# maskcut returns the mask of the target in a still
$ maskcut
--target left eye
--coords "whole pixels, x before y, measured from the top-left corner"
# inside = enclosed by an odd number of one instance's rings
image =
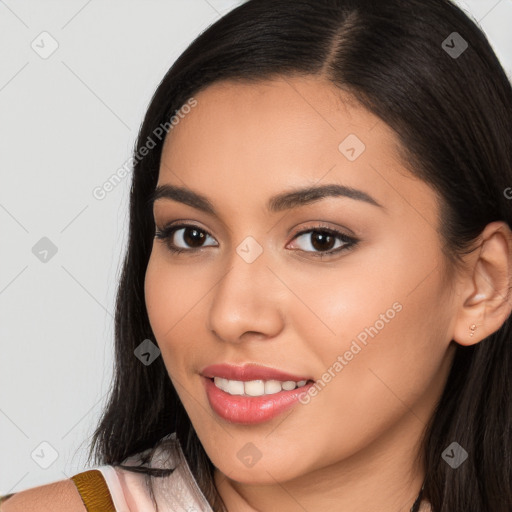
[[[321,228],[315,228],[299,233],[293,240],[297,240],[303,239],[305,242],[302,250],[306,252],[312,252],[314,256],[320,256],[334,254],[347,249],[356,244],[356,240],[336,230]],[[335,245],[338,240],[339,244]]]

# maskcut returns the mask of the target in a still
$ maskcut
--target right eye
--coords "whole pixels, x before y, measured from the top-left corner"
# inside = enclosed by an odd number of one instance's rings
[[[167,226],[161,230],[157,229],[155,233],[155,238],[159,239],[164,241],[167,247],[172,253],[194,252],[204,247],[202,244],[209,236],[213,241],[213,237],[206,231],[192,224],[180,224]],[[181,246],[177,244],[183,244]]]

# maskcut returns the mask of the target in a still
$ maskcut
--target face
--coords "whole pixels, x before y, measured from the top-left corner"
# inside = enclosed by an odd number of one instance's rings
[[[239,482],[261,483],[292,479],[379,449],[387,439],[411,445],[424,427],[445,384],[451,355],[452,304],[438,230],[439,204],[435,192],[406,169],[399,159],[394,131],[348,96],[321,79],[302,77],[247,84],[226,82],[214,84],[196,95],[197,104],[170,132],[163,150],[158,184],[189,189],[207,199],[211,212],[180,196],[164,195],[154,202],[154,215],[157,232],[175,226],[166,239],[155,238],[145,280],[145,298],[151,325],[167,370],[203,446],[216,467]],[[276,401],[219,392],[203,374],[206,366],[222,363],[238,366],[254,364],[311,380],[301,391],[281,391]],[[347,187],[324,197],[296,194],[291,200],[270,200],[307,187]],[[286,380],[245,378],[231,380]],[[287,408],[278,409],[290,396]]]

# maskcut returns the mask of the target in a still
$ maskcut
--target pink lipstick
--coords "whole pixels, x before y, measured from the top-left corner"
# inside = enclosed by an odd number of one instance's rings
[[[302,393],[306,393],[315,382],[311,376],[302,376],[255,364],[247,364],[243,366],[238,366],[226,364],[216,364],[205,367],[201,372],[208,400],[213,411],[222,418],[229,422],[248,425],[261,423],[273,419],[297,403]],[[244,394],[231,394],[217,386],[214,381],[215,377],[232,381],[240,381],[244,383],[252,381],[260,381],[255,383],[257,388],[263,386],[262,382],[271,381],[303,383],[305,380],[305,384],[290,390],[282,389],[276,392],[259,396],[250,396],[244,392]],[[237,388],[242,388],[240,383]]]

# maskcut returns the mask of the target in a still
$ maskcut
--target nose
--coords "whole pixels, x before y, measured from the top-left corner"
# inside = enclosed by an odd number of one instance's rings
[[[208,327],[217,338],[226,342],[237,343],[250,339],[262,340],[275,337],[280,333],[284,325],[284,317],[281,307],[284,303],[286,289],[280,281],[267,265],[268,262],[264,252],[254,261],[248,263],[235,252],[223,276],[213,292],[208,317]]]

